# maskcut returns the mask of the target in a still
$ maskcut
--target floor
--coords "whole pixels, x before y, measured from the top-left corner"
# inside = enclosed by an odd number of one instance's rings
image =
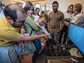
[[[84,63],[84,59],[82,58],[78,58],[70,56],[43,56],[43,55],[39,57],[37,62],[36,63]],[[50,62],[48,61],[53,61],[52,60],[56,62]],[[67,60],[66,61],[66,59],[67,59]],[[63,61],[64,62],[62,62],[62,61]]]
[[[22,59],[21,63],[32,63],[32,58],[33,54],[33,53],[26,56],[24,56],[24,59]],[[41,52],[44,47],[46,43],[46,40],[44,38],[42,41],[44,45],[42,46],[41,47],[41,51],[39,53]]]
[[[24,59],[22,59],[21,63],[32,63],[32,59],[33,53],[31,54],[27,55],[29,56],[24,56]],[[37,62],[38,63],[45,63],[46,56],[41,56]],[[77,58],[79,62],[76,63],[84,63],[84,59],[78,58]],[[46,43],[46,40],[41,41],[44,43],[44,46],[41,47],[41,51],[39,53],[41,52],[44,47]],[[43,62],[43,60],[44,60],[44,61]]]
[[[21,63],[32,63],[32,59],[33,53],[31,54],[27,55],[29,56],[24,56],[24,59],[22,59]]]

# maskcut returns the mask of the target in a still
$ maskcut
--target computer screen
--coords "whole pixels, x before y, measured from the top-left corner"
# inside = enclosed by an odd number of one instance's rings
[[[84,54],[84,28],[78,26],[71,23],[70,24],[69,28],[69,32],[68,36],[71,41],[75,44],[80,51]]]

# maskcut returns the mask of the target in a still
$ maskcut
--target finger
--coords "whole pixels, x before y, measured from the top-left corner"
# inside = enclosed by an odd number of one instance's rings
[[[20,49],[21,48],[21,44],[19,44]]]
[[[24,49],[24,43],[23,45],[23,51]]]

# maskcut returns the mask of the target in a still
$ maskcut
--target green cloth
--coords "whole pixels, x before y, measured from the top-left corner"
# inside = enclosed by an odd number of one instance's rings
[[[39,28],[34,22],[30,16],[28,16],[25,21],[28,25],[29,25],[36,31],[40,30],[39,29]]]
[[[36,51],[36,48],[34,44],[32,43],[34,42],[28,42],[30,43],[26,42],[24,44],[24,54],[27,55],[30,53],[32,53]]]
[[[25,25],[26,31],[29,35],[30,34],[32,30],[32,35],[38,35],[36,34],[35,34],[33,30],[38,31],[39,29],[39,27],[34,23],[32,18],[29,16],[28,16],[25,21]],[[32,41],[30,42],[25,42],[24,45],[24,54],[27,55],[30,53],[34,53],[32,52],[36,51],[36,48]]]
[[[30,34],[31,32],[32,31],[32,35],[38,35],[34,33],[34,31],[39,31],[40,29],[35,23],[30,16],[27,17],[25,21],[26,23],[25,23],[26,31],[27,31],[27,33],[29,33]],[[32,30],[33,30],[33,31]]]

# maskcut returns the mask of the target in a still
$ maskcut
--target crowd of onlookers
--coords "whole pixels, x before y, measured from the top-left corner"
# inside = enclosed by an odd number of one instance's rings
[[[20,6],[19,6],[15,4],[10,4],[5,6],[5,4],[0,1],[0,63],[18,63],[20,62],[19,58],[20,59],[22,55],[25,56],[29,55],[29,53],[33,53],[32,60],[33,63],[35,63],[35,62],[39,55],[40,49],[41,51],[41,47],[43,44],[43,42],[42,42],[43,38],[46,38],[47,41],[47,39],[51,39],[55,40],[55,42],[60,44],[63,43],[65,44],[66,43],[67,35],[68,37],[69,24],[72,23],[79,26],[84,27],[84,18],[81,12],[82,8],[82,5],[80,3],[74,4],[76,5],[71,5],[69,6],[67,11],[65,12],[64,13],[58,10],[59,6],[59,3],[56,1],[55,0],[52,4],[52,7],[53,11],[48,14],[48,12],[47,11],[43,12],[40,15],[39,13],[40,9],[38,8],[37,8],[34,10],[33,4],[31,2],[27,1],[26,1]],[[64,39],[62,43],[62,38],[64,35]],[[42,38],[40,37],[44,37]]]

